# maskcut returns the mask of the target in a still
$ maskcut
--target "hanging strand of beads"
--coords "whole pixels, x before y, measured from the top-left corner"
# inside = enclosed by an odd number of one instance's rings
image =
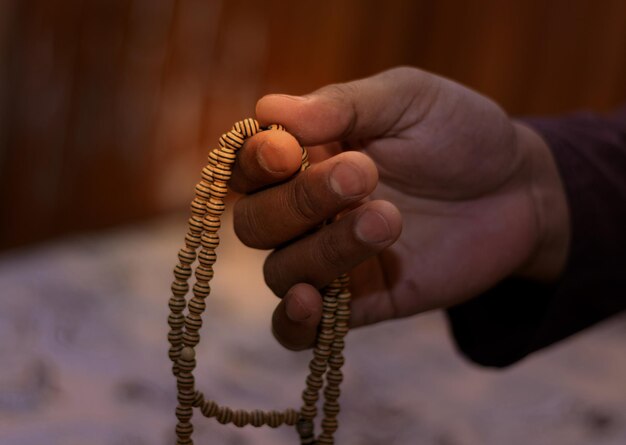
[[[199,342],[202,318],[211,289],[210,287],[219,239],[218,232],[225,207],[228,181],[239,150],[247,139],[261,131],[272,130],[286,131],[280,124],[261,128],[256,120],[249,118],[236,123],[231,130],[219,137],[219,147],[209,153],[208,164],[202,171],[202,178],[195,188],[196,195],[191,204],[191,212],[184,246],[179,252],[171,290],[168,340],[170,344],[169,355],[177,385],[176,429],[177,445],[192,445],[193,426],[191,422],[194,408],[198,408],[203,416],[216,419],[220,424],[232,424],[238,427],[250,426],[259,427],[265,425],[275,428],[284,424],[296,427],[302,445],[333,445],[338,423],[340,385],[342,377],[344,338],[348,331],[350,293],[348,289],[349,278],[344,273],[323,290],[323,312],[302,398],[303,403],[299,411],[292,409],[276,411],[234,409],[219,404],[197,389],[193,372],[196,366],[195,349]],[[321,423],[322,432],[316,436],[314,427],[320,390],[323,394],[323,417]],[[308,153],[303,147],[302,153],[301,172],[309,166]],[[196,279],[190,300],[186,300],[192,271]]]

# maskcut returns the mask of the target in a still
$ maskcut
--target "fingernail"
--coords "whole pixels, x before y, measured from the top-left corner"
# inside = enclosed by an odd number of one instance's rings
[[[271,173],[284,173],[287,169],[284,160],[278,155],[276,150],[270,145],[265,141],[263,141],[257,151],[257,159],[262,168],[267,171]]]
[[[330,176],[330,185],[334,192],[344,197],[351,197],[359,195],[363,192],[364,185],[361,174],[353,167],[348,164],[340,162],[333,167]]]
[[[287,316],[291,321],[298,322],[302,322],[309,318],[312,314],[310,310],[304,305],[300,301],[297,297],[293,297],[286,300],[285,305],[285,309]]]
[[[356,236],[364,242],[374,244],[381,243],[387,241],[391,238],[391,231],[387,222],[383,215],[376,211],[371,210],[367,210],[358,217],[355,228]]]

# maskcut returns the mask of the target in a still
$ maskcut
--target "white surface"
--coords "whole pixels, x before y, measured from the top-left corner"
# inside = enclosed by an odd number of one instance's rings
[[[185,231],[185,216],[88,237],[76,237],[42,247],[0,255],[0,444],[5,445],[114,445],[173,444],[175,384],[167,357],[167,304],[171,274]],[[338,444],[537,445],[625,445],[626,433],[626,323],[619,317],[505,371],[486,371],[467,363],[454,351],[441,314],[430,314],[352,332],[348,335]],[[225,221],[213,288],[204,318],[197,381],[207,395],[236,408],[298,408],[310,352],[294,353],[281,349],[270,336],[269,321],[276,300],[262,283],[261,267],[264,253],[243,248],[228,230],[230,223]],[[279,430],[225,427],[195,414],[195,444],[298,444],[296,432],[283,426]]]

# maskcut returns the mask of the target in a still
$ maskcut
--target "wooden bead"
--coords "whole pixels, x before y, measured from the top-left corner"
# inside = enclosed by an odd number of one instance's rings
[[[171,311],[175,313],[178,313],[183,312],[186,306],[186,303],[184,298],[174,295],[176,296],[171,297],[169,300],[168,304]]]
[[[214,250],[204,249],[202,249],[198,255],[198,260],[201,265],[206,268],[212,267],[216,260],[216,255]]]
[[[254,135],[259,132],[259,125],[256,120],[251,118],[247,118],[234,124],[233,129],[240,133],[244,138],[248,138]]]
[[[348,322],[350,317],[350,311],[351,310],[347,309],[338,308],[335,314],[336,321],[339,322]]]
[[[343,287],[341,285],[337,280],[335,280],[329,284],[324,290],[324,294],[328,296],[337,296],[341,291]]]
[[[249,415],[246,411],[242,410],[235,410],[233,414],[233,419],[232,421],[234,425],[238,427],[242,427],[248,424],[249,422]]]
[[[212,400],[206,400],[202,406],[201,404],[201,411],[204,416],[209,417],[213,417],[217,415],[219,408],[219,406]]]
[[[217,233],[205,232],[202,235],[201,240],[202,247],[209,250],[214,250],[218,247],[220,239]]]
[[[184,297],[188,292],[189,290],[189,284],[185,281],[180,281],[176,280],[172,283],[171,287],[172,293],[176,296]]]
[[[220,147],[229,148],[233,150],[237,150],[243,145],[244,141],[243,135],[239,131],[235,130],[232,130],[223,134],[219,139],[219,143]]]
[[[343,376],[340,370],[334,369],[330,369],[326,374],[326,379],[329,383],[330,384],[337,386],[342,382],[343,378]]]
[[[348,326],[346,322],[337,322],[335,326],[335,334],[342,337],[346,335],[347,334],[349,330]]]
[[[168,340],[170,344],[174,345],[178,345],[182,344],[183,338],[183,334],[181,330],[179,329],[175,329],[168,331]]]
[[[335,319],[334,314],[326,312],[325,311],[322,315],[322,319],[320,321],[320,326],[321,330],[328,332],[330,336],[334,335],[334,331]],[[329,337],[331,341],[333,339]]]
[[[190,230],[185,236],[185,242],[186,246],[195,249],[200,246],[201,239],[199,233],[194,233],[194,232]]]
[[[211,197],[210,191],[210,185],[214,183],[213,182],[209,182],[202,180],[200,182],[196,184],[195,188],[196,196],[202,199],[207,200]]]
[[[197,280],[206,281],[206,282],[210,281],[213,277],[214,274],[212,266],[205,266],[201,265],[196,268],[195,275]]]
[[[323,312],[332,315],[335,313],[338,306],[338,301],[336,297],[328,296],[324,298],[323,303]]]
[[[189,346],[194,347],[199,343],[200,337],[199,333],[196,331],[187,331],[183,332],[183,343]]]
[[[196,234],[201,234],[202,230],[204,229],[203,222],[203,218],[200,217],[195,215],[192,215],[192,216],[188,221],[189,230],[193,233]]]
[[[345,343],[343,339],[338,339],[336,338],[331,346],[331,352],[334,354],[340,353],[344,348]]]
[[[336,308],[338,304],[339,289],[330,288],[326,288],[322,301],[324,309],[329,308]]]
[[[182,265],[188,265],[192,264],[195,260],[196,258],[196,254],[195,250],[188,247],[183,247],[185,248],[180,249],[178,256],[180,261]]]
[[[200,391],[195,391],[194,393],[194,397],[193,401],[192,406],[197,407],[201,407],[204,403],[204,396],[202,392]]]
[[[206,213],[209,215],[218,217],[221,216],[225,209],[225,205],[223,200],[218,198],[213,197],[206,203]]]
[[[208,165],[203,168],[201,175],[202,179],[203,180],[207,183],[211,183],[214,179],[212,170]]]
[[[328,386],[324,388],[324,395],[325,399],[330,399],[334,400],[338,399],[340,395],[340,391],[339,387],[333,386]]]
[[[184,360],[180,358],[179,357],[178,362],[179,369],[181,373],[186,372],[192,372],[196,365],[196,364],[195,360]]]
[[[219,160],[222,159],[226,159],[230,161],[230,159],[236,160],[237,156],[237,152],[228,148],[220,148],[218,152],[217,150],[215,156],[216,161],[215,165],[211,166],[214,176],[214,181],[223,182],[227,181],[220,181],[215,178],[215,171],[218,170],[232,172],[233,166],[233,162],[228,162],[224,163]]]
[[[231,170],[233,165],[236,160],[237,156],[237,149],[233,149],[232,147],[221,147],[217,154],[216,152],[218,161],[215,167],[217,167],[221,165],[226,167],[225,170]]]
[[[334,444],[334,440],[332,436],[328,434],[324,433],[322,433],[317,439],[316,444],[319,445],[332,445]]]
[[[272,124],[268,126],[268,130],[273,130],[286,131],[285,127],[283,125],[279,124]]]
[[[180,313],[173,313],[168,316],[168,325],[173,329],[181,329],[184,324],[184,315]]]
[[[215,233],[220,228],[221,224],[220,218],[215,216],[210,215],[206,215],[202,220],[202,223],[203,229],[209,232]]]
[[[205,311],[206,307],[206,303],[204,299],[195,296],[189,301],[188,306],[190,313],[197,314],[201,314]]]
[[[344,364],[345,360],[343,356],[344,355],[333,355],[329,358],[328,363],[330,367],[330,368],[337,369],[341,368]]]
[[[179,281],[186,281],[191,275],[191,267],[188,265],[183,265],[179,264],[175,266],[174,270],[174,274],[175,278]]]
[[[193,389],[195,383],[194,378],[192,374],[188,372],[180,372],[178,376],[177,377],[177,387],[179,390],[188,389]]]
[[[301,417],[308,419],[312,419],[316,417],[317,411],[317,407],[313,405],[305,405],[301,407],[300,413]]]
[[[195,358],[195,350],[192,348],[188,347],[184,347],[181,351],[181,357],[180,355],[181,360],[188,361],[193,361]]]
[[[319,345],[330,345],[333,341],[335,338],[335,334],[334,330],[330,329],[322,329],[319,334],[318,336],[318,340],[317,340]]]
[[[329,344],[324,344],[320,341],[318,345],[314,348],[314,357],[321,360],[322,361],[326,361],[330,355],[331,354],[331,350]]]
[[[217,413],[215,417],[216,417],[217,421],[222,424],[227,424],[231,422],[233,417],[233,412],[231,408],[227,407],[220,406]]]
[[[177,438],[176,445],[193,445],[193,440],[189,437],[185,437],[187,438]]]
[[[321,389],[323,385],[323,380],[321,376],[314,375],[310,373],[307,377],[306,382],[307,387],[317,390]]]
[[[193,410],[191,406],[177,406],[176,409],[176,415],[177,419],[181,422],[188,422],[191,418],[193,414]]]
[[[302,398],[302,400],[307,404],[315,404],[319,398],[318,393],[318,392],[310,388],[308,388],[303,391]]]
[[[210,191],[211,196],[217,198],[223,198],[227,195],[228,189],[225,183],[216,181],[211,184],[209,189]]]
[[[284,423],[288,425],[294,425],[298,422],[299,418],[299,414],[296,410],[292,409],[286,409],[284,413]]]
[[[197,215],[202,217],[206,212],[206,206],[207,200],[203,198],[199,197],[195,197],[192,202],[191,204],[191,208],[192,214]]]
[[[178,401],[181,406],[191,406],[193,400],[194,394],[194,392],[189,390],[179,390],[178,393],[177,397]]]
[[[326,416],[334,417],[338,414],[340,410],[339,405],[336,401],[329,401],[327,400],[324,404],[323,409]]]
[[[191,313],[186,316],[185,321],[185,329],[190,330],[196,331],[200,329],[202,326],[202,320],[200,316],[200,315],[192,313]]]
[[[331,434],[337,431],[337,427],[339,426],[339,423],[336,418],[332,417],[327,417],[323,419],[322,420],[322,428],[326,434]]]
[[[300,441],[300,445],[315,445],[317,444],[316,440],[314,436],[310,436],[303,438],[301,436]]]
[[[341,293],[340,294],[344,296],[343,300],[347,302],[349,302],[351,298],[351,292],[349,288],[350,283],[350,279],[348,275],[345,273],[335,279],[340,285],[341,289]]]
[[[219,158],[217,165],[213,167],[212,172],[213,177],[214,181],[221,181],[227,183],[230,179],[232,175],[232,170],[228,167],[220,162],[222,158]]]
[[[191,423],[185,422],[179,422],[176,427],[176,434],[181,438],[185,437],[189,437],[192,433],[193,431],[193,427]]]
[[[312,373],[319,375],[323,374],[326,370],[327,366],[326,367],[326,362],[322,361],[317,358],[314,358],[309,364],[309,368]]]
[[[182,345],[172,345],[168,350],[168,354],[170,358],[170,360],[175,361],[177,361],[180,356],[180,353],[182,349]]]
[[[265,424],[264,419],[265,421],[265,417],[263,411],[259,410],[255,410],[250,413],[250,424],[255,427],[259,427]]]
[[[271,428],[275,428],[281,425],[284,421],[284,415],[281,413],[277,411],[270,411],[267,415],[267,423]]]
[[[309,419],[300,416],[300,417],[296,425],[296,429],[301,438],[306,437],[313,436],[314,426],[313,422]]]
[[[210,293],[211,289],[209,284],[206,282],[201,281],[197,281],[194,285],[193,288],[193,292],[194,296],[202,298],[206,298]]]

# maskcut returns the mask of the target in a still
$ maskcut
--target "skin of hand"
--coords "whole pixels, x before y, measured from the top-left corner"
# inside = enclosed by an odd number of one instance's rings
[[[458,304],[480,294],[511,274],[548,282],[557,279],[566,262],[569,239],[569,218],[565,195],[558,170],[546,144],[533,130],[511,120],[493,101],[457,83],[417,69],[401,67],[355,82],[327,86],[306,96],[267,95],[257,103],[256,113],[261,125],[280,123],[290,132],[265,131],[250,138],[241,150],[230,184],[232,188],[245,194],[234,208],[235,231],[246,246],[273,250],[264,264],[265,282],[281,299],[272,318],[273,332],[280,343],[291,350],[312,346],[321,314],[320,289],[344,271],[350,273],[353,298],[351,326],[360,326]],[[303,173],[296,174],[300,166],[301,146],[308,146],[313,165]],[[321,224],[339,214],[333,223]]]

